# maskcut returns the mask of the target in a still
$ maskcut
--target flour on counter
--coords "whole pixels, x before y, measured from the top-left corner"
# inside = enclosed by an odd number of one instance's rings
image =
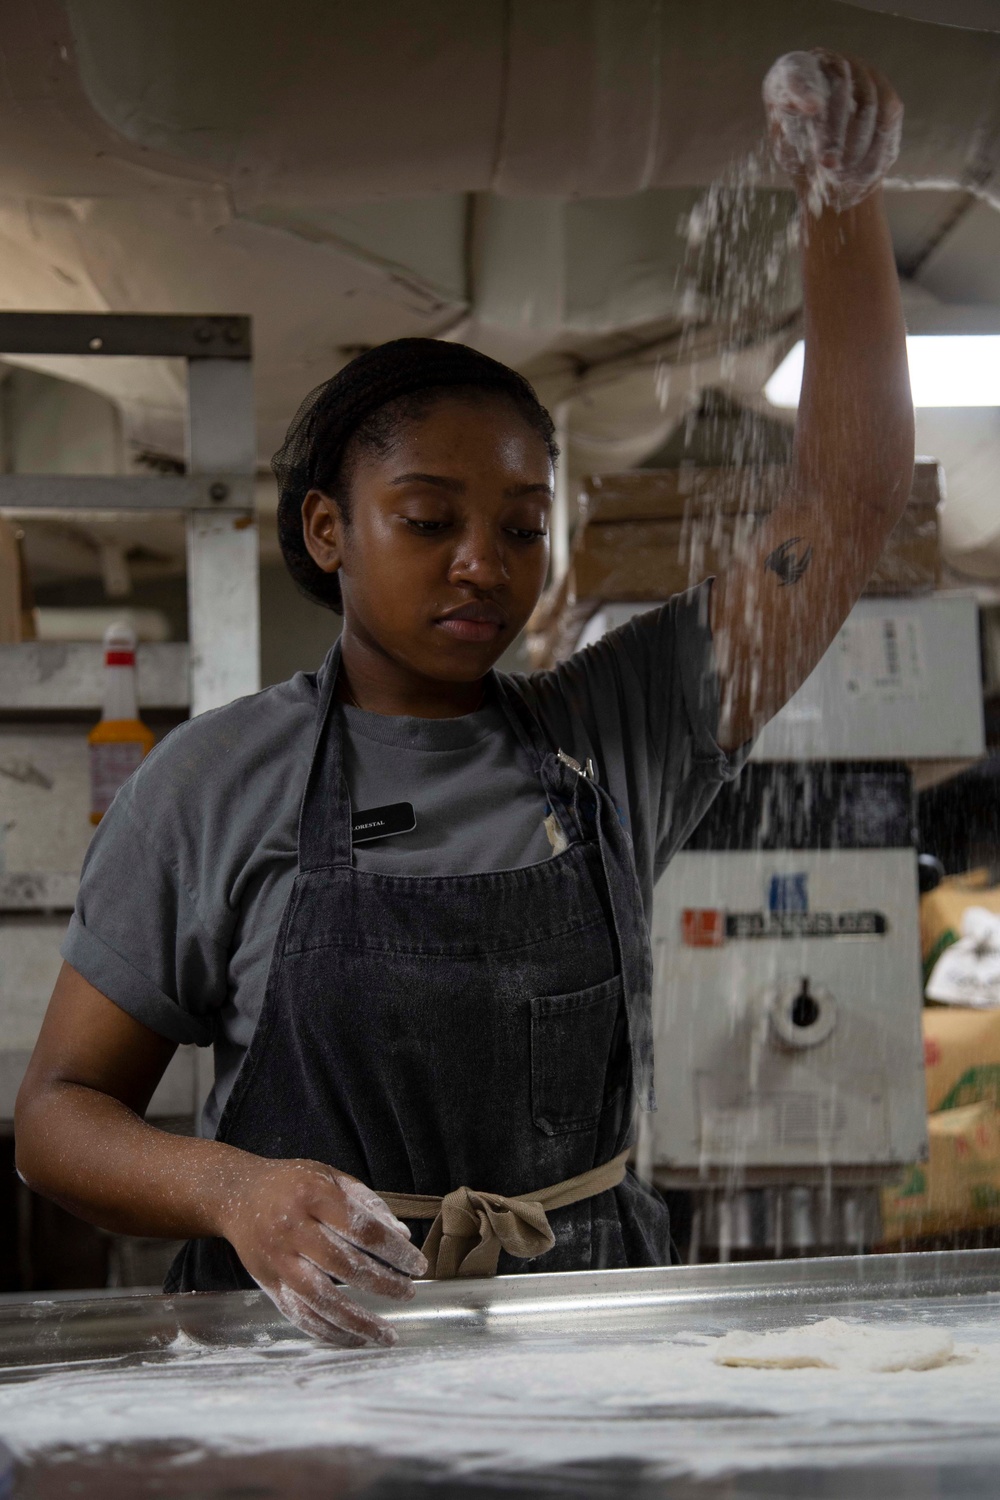
[[[392,1459],[427,1460],[452,1472],[516,1471],[629,1458],[660,1474],[703,1476],[803,1463],[832,1467],[848,1461],[912,1462],[914,1449],[951,1444],[965,1460],[978,1441],[995,1444],[995,1414],[1000,1405],[1000,1311],[996,1299],[968,1298],[946,1319],[909,1316],[864,1322],[874,1338],[937,1336],[937,1322],[947,1320],[959,1358],[941,1367],[884,1373],[868,1367],[799,1369],[724,1368],[714,1361],[729,1337],[720,1330],[647,1328],[641,1334],[501,1335],[433,1346],[343,1352],[292,1337],[247,1348],[206,1347],[185,1337],[156,1354],[0,1371],[0,1439],[21,1459],[52,1449],[93,1451],[119,1444],[182,1444],[194,1460],[200,1452],[246,1454],[318,1447],[364,1449]]]
[[[948,1330],[930,1327],[909,1329],[884,1328],[847,1323],[837,1318],[828,1318],[815,1323],[774,1332],[754,1333],[733,1331],[719,1340],[712,1355],[716,1365],[765,1369],[843,1369],[887,1373],[936,1369],[955,1358],[954,1340]]]

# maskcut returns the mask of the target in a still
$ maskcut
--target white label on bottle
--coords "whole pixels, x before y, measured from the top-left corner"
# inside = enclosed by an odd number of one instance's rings
[[[118,790],[137,768],[144,757],[144,746],[136,741],[98,742],[90,746],[91,795],[93,812],[104,815]]]

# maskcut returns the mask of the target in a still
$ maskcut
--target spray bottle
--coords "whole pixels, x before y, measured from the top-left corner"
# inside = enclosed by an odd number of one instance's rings
[[[138,716],[135,662],[136,634],[128,624],[122,622],[109,626],[104,636],[104,689],[101,721],[88,734],[91,778],[91,823],[99,823],[119,788],[138,766],[154,744],[154,735]]]

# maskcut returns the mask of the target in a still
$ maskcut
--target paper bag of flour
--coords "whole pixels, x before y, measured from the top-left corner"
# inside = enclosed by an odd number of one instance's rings
[[[976,870],[964,875],[945,879],[933,890],[925,894],[920,901],[921,948],[926,982],[946,949],[960,939],[964,913],[971,907],[977,907],[1000,918],[1000,886],[990,885],[987,870]]]
[[[983,907],[971,906],[963,912],[958,939],[942,951],[926,980],[925,993],[928,1000],[946,1004],[983,1008],[1000,1008],[1000,916]]]
[[[882,1190],[883,1240],[888,1243],[1000,1224],[1000,1111],[986,1102],[955,1108],[931,1116],[929,1123],[929,1162],[913,1166],[900,1186]]]
[[[925,1008],[922,1017],[928,1114],[983,1102],[990,1103],[1000,1111],[1000,1011],[971,1009],[951,1006]]]

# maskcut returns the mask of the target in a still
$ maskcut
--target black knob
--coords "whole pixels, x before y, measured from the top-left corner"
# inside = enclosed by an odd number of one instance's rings
[[[794,1026],[801,1028],[806,1028],[816,1023],[820,1013],[820,1006],[810,992],[808,978],[803,978],[800,990],[793,1000],[791,1011],[791,1019]]]

